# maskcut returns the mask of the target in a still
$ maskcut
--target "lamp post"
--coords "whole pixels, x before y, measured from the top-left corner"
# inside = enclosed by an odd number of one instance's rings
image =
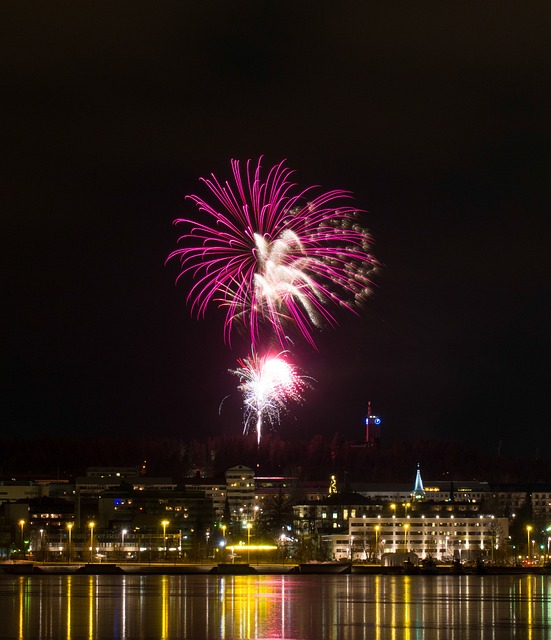
[[[247,547],[248,545],[247,552],[247,557],[249,563],[250,561],[250,540],[252,524],[249,522],[246,523],[247,533]]]
[[[227,526],[223,523],[220,528],[221,528],[222,532],[222,542],[221,540],[220,545],[222,552],[222,557],[224,561],[226,557],[226,545],[227,541],[226,540],[226,532]]]
[[[378,545],[379,537],[380,525],[376,525],[375,528],[375,562],[377,561],[378,557]]]
[[[167,546],[166,529],[169,523],[169,521],[164,519],[161,523],[163,527],[163,534],[165,553],[165,559],[166,561],[167,553]]]
[[[24,532],[25,520],[21,519],[19,522],[20,528],[21,548],[21,552],[23,558],[24,556]]]
[[[124,542],[127,531],[126,529],[122,529],[121,532],[121,555],[124,559]]]
[[[89,522],[90,532],[90,562],[92,562],[93,558],[93,533],[95,525],[95,522],[91,521],[93,522]]]
[[[410,502],[407,502],[403,504],[405,512],[405,516],[407,519],[407,516],[408,508],[412,507]]]
[[[44,555],[43,540],[44,529],[40,529],[39,531],[40,535],[40,553],[43,564],[44,563],[45,557]]]
[[[531,534],[532,528],[531,524],[526,526],[527,533],[527,537],[528,555],[528,559],[531,560]]]
[[[71,523],[67,523],[68,537],[68,551],[67,549],[68,557],[68,562],[70,565],[71,561],[71,539],[72,529],[74,525],[70,522]]]

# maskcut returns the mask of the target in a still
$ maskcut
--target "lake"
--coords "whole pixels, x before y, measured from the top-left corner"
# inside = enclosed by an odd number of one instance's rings
[[[194,575],[0,575],[0,639],[129,640],[211,639],[398,640],[551,639],[551,575],[462,575],[458,576],[386,575],[241,575],[234,576]]]

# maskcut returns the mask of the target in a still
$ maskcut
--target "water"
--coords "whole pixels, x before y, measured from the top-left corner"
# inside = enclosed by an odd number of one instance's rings
[[[0,639],[129,640],[211,639],[398,640],[466,640],[551,639],[551,576],[540,575],[502,576],[279,575],[275,576],[137,575],[95,576],[75,575],[15,576],[1,575],[0,580]]]

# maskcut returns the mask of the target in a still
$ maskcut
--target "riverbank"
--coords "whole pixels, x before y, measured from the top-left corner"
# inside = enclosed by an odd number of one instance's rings
[[[343,563],[266,564],[233,563],[229,564],[109,563],[54,563],[6,562],[0,564],[0,574],[19,575],[64,575],[68,574],[81,575],[116,575],[182,575],[191,574],[214,575],[281,575],[285,574],[324,575],[332,574],[385,575],[464,575],[551,574],[551,566],[505,566],[489,565],[479,566],[437,565],[429,568],[415,567],[398,567]]]

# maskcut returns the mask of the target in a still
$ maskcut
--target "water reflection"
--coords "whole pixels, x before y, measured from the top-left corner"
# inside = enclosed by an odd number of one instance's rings
[[[222,640],[266,638],[348,640],[462,640],[474,639],[503,640],[521,638],[532,640],[551,638],[551,577],[534,575],[518,576],[306,576],[294,575],[272,576],[80,576],[4,576],[0,577],[0,624],[2,637],[24,639],[65,638],[69,640],[157,639],[190,638],[197,640],[218,638]]]

